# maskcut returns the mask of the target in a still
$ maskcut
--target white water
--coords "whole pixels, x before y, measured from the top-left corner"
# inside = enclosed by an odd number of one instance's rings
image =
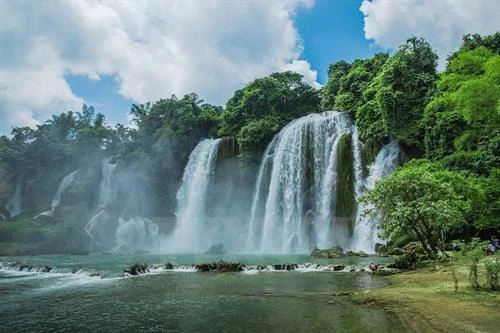
[[[69,174],[64,177],[52,201],[51,206],[51,211],[54,212],[55,208],[59,205],[62,195],[67,188],[73,181],[77,171],[75,170]]]
[[[18,181],[16,185],[15,191],[13,196],[7,203],[5,207],[5,208],[9,213],[11,218],[16,216],[20,214],[21,212],[22,200],[22,196],[21,192],[22,188],[21,182]]]
[[[210,234],[215,226],[208,227],[206,215],[206,196],[211,194],[207,192],[214,173],[215,165],[220,139],[207,139],[202,141],[198,144],[190,155],[188,163],[184,171],[182,182],[177,194],[176,228],[168,245],[170,251],[178,253],[198,253],[206,251],[212,244]]]
[[[115,252],[124,251],[129,251],[144,250],[148,251],[153,249],[159,239],[159,226],[150,219],[143,217],[134,216],[127,220],[123,218],[119,218],[119,224],[115,236],[117,245],[113,251]]]
[[[39,217],[46,216],[53,216],[53,214],[57,206],[59,205],[62,195],[71,183],[72,183],[77,172],[77,170],[75,170],[64,177],[61,182],[53,199],[51,203],[51,210],[45,211],[42,212],[33,217],[33,220],[37,220]]]
[[[259,171],[250,219],[247,251],[267,253],[299,253],[308,252],[315,246],[324,248],[332,246],[336,217],[334,216],[335,188],[337,177],[337,148],[340,137],[345,133],[352,133],[353,129],[348,114],[330,111],[322,114],[313,114],[297,119],[281,130],[266,150]],[[358,157],[354,155],[356,164],[360,164]]]
[[[92,233],[92,230],[97,223],[103,219],[101,218],[106,216],[106,207],[114,201],[115,197],[115,193],[114,188],[112,185],[112,177],[116,168],[116,164],[109,163],[109,159],[102,160],[102,178],[99,187],[99,197],[97,205],[97,212],[89,221],[85,227],[85,231],[87,235],[91,238],[92,242],[95,242],[95,239]]]
[[[357,251],[362,251],[370,253],[374,252],[375,243],[380,242],[381,241],[377,235],[377,226],[380,220],[380,215],[373,217],[365,214],[366,210],[372,208],[369,206],[364,206],[363,203],[359,203],[357,209],[356,226],[354,231],[354,235],[351,248]],[[369,172],[368,177],[364,180],[363,185],[364,191],[373,189],[377,181],[391,174],[397,166],[400,149],[396,141],[393,140],[382,148],[376,157],[375,161],[369,166]],[[357,198],[359,198],[363,193],[357,193]]]

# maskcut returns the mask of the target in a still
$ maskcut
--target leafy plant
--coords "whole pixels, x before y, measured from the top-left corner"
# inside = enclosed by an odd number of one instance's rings
[[[499,285],[500,267],[500,261],[497,257],[495,260],[489,260],[485,261],[485,265],[487,282],[491,290],[497,290]]]

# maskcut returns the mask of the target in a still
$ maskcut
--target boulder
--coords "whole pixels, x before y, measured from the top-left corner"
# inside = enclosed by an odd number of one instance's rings
[[[366,257],[368,257],[368,254],[362,251],[356,251],[358,252],[353,251],[349,251],[345,254],[348,256]]]
[[[379,255],[387,255],[387,245],[380,243],[376,243],[375,246],[375,253]]]
[[[124,272],[125,273],[132,275],[140,275],[149,272],[149,269],[147,264],[146,264],[137,263],[124,270]]]
[[[338,246],[333,246],[335,247],[324,249],[322,249],[314,248],[312,252],[311,251],[311,256],[317,258],[341,258],[346,257],[346,255],[343,250],[343,248]]]
[[[218,272],[222,273],[227,272],[239,272],[243,270],[244,265],[240,263],[236,263],[223,261],[218,261],[220,262],[196,264],[196,267],[197,271],[202,272]]]
[[[294,270],[299,267],[298,266],[297,264],[285,263],[287,264],[276,264],[272,265],[275,270],[282,271],[289,271]]]
[[[345,265],[339,264],[332,266],[333,270],[336,271],[341,271],[345,269]]]
[[[172,263],[166,263],[165,265],[165,269],[170,270],[174,269],[174,267]]]

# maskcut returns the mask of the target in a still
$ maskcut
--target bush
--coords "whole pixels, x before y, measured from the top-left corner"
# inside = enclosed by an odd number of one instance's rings
[[[495,260],[489,260],[485,262],[485,265],[487,282],[491,290],[497,290],[499,284],[500,266],[500,262],[497,257]]]

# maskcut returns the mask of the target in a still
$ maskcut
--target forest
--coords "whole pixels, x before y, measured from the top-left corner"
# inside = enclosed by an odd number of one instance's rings
[[[115,163],[122,180],[116,185],[120,206],[109,210],[108,214],[119,216],[145,216],[159,222],[160,230],[168,233],[175,219],[176,193],[191,152],[202,138],[222,138],[225,142],[218,155],[232,159],[225,169],[233,174],[240,188],[254,188],[256,173],[264,151],[275,135],[291,121],[305,115],[330,110],[346,112],[356,125],[363,145],[362,162],[364,174],[384,144],[396,139],[404,153],[401,164],[393,174],[382,179],[361,200],[382,213],[380,232],[385,240],[395,242],[401,239],[420,242],[429,256],[435,256],[451,240],[478,237],[487,238],[500,230],[500,32],[490,36],[466,35],[459,49],[448,57],[444,71],[437,71],[437,56],[426,40],[413,37],[392,53],[379,53],[368,59],[358,59],[351,62],[339,61],[329,66],[327,84],[319,90],[304,82],[300,74],[290,72],[276,73],[254,80],[235,92],[223,107],[207,104],[195,92],[181,97],[175,96],[131,107],[133,126],[108,126],[104,115],[85,105],[78,111],[54,110],[55,116],[35,128],[15,126],[9,136],[0,136],[0,255],[47,253],[86,253],[92,250],[90,237],[82,231],[99,201],[98,186],[103,175],[102,160]],[[61,195],[59,205],[53,204],[55,190],[65,176],[78,169],[78,173],[71,187]],[[235,195],[239,207],[249,204],[243,195]],[[52,206],[50,213],[32,219]],[[113,236],[104,230],[103,239]]]

